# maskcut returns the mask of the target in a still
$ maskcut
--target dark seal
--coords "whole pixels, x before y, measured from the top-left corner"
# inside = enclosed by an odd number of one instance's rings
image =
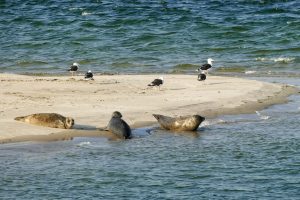
[[[132,138],[131,137],[131,131],[130,126],[122,119],[122,114],[120,112],[116,111],[114,113],[113,111],[112,117],[108,124],[107,129],[109,131],[121,138],[128,139]]]

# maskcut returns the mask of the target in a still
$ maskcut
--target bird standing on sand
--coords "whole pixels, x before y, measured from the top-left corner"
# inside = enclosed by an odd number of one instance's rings
[[[198,81],[202,81],[206,80],[206,75],[205,74],[201,72],[202,73],[198,74],[198,78],[197,79]]]
[[[163,85],[164,81],[164,79],[165,78],[161,77],[157,79],[155,79],[149,84],[147,85],[153,87],[154,86],[158,86],[160,91],[160,86]]]
[[[211,67],[212,69],[212,63],[214,60],[210,58],[208,58],[207,61],[207,63],[202,65],[198,70],[199,71],[203,71],[207,73],[208,75],[208,71]]]
[[[75,62],[75,63],[72,64],[68,70],[69,71],[73,74],[72,75],[73,77],[74,73],[76,73],[79,68],[79,64]]]
[[[88,69],[88,71],[85,75],[84,79],[87,80],[95,80],[93,78],[93,74],[90,69],[89,71]]]

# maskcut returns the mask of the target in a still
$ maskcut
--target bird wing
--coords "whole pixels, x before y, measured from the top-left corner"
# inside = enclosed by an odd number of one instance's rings
[[[204,64],[199,68],[202,70],[206,70],[212,67],[210,64]]]
[[[160,79],[156,79],[153,81],[152,82],[153,85],[157,85],[157,86],[161,84],[162,84],[162,80]]]
[[[74,65],[70,66],[70,69],[67,71],[77,71],[78,70],[78,66]]]

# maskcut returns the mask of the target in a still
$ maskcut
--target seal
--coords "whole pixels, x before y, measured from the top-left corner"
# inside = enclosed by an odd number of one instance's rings
[[[205,118],[199,115],[194,115],[175,117],[171,117],[157,114],[153,114],[153,115],[157,120],[161,127],[168,130],[181,131],[196,131],[199,126],[205,119]]]
[[[114,113],[113,111],[112,117],[109,122],[106,129],[107,130],[119,137],[122,138],[126,139],[130,139],[131,137],[131,129],[129,125],[122,119],[122,115],[119,111],[115,111]]]
[[[33,114],[26,116],[16,117],[15,120],[18,121],[25,122],[30,124],[48,127],[54,128],[69,129],[74,125],[74,119],[70,117],[65,117],[59,114],[55,113],[36,113],[38,114]]]

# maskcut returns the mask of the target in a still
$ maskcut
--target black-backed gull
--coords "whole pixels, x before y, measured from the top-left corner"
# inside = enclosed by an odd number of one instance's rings
[[[161,77],[157,79],[155,79],[149,84],[147,85],[153,87],[154,86],[158,86],[160,90],[160,86],[163,85],[164,81],[164,79],[165,78]]]
[[[211,67],[212,69],[212,62],[215,61],[211,58],[208,58],[207,61],[207,63],[202,65],[198,70],[199,71],[203,71],[207,73],[208,73],[208,71]]]
[[[198,73],[198,78],[197,79],[198,81],[202,81],[206,80],[206,75],[204,73],[200,73],[199,75]]]
[[[84,79],[87,80],[95,80],[93,78],[93,74],[91,70],[88,70],[88,71],[85,75]]]
[[[73,77],[74,73],[76,73],[79,68],[79,64],[75,62],[76,63],[73,63],[67,71],[70,71],[72,74]]]

